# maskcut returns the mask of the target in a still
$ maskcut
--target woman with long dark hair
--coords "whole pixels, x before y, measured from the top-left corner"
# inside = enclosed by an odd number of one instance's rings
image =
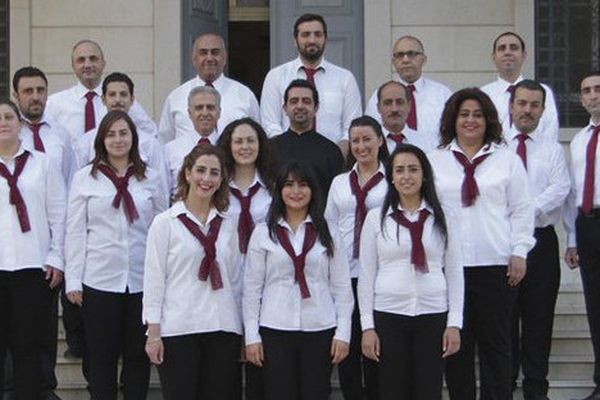
[[[394,151],[386,164],[387,192],[382,206],[369,212],[364,223],[360,248],[360,271],[358,285],[358,294],[363,332],[362,349],[365,356],[378,362],[380,399],[441,400],[444,358],[456,352],[461,344],[459,330],[462,326],[463,282],[458,236],[447,219],[438,199],[434,185],[432,168],[422,150],[412,145],[401,145]]]
[[[331,367],[344,359],[348,353],[353,302],[347,260],[338,242],[332,235],[324,217],[316,181],[309,170],[296,161],[284,166],[278,174],[273,191],[273,199],[266,222],[257,226],[250,240],[244,278],[243,307],[247,359],[254,364],[263,367],[267,400],[291,399],[308,399],[325,400],[329,396]]]
[[[151,362],[157,364],[164,398],[176,400],[233,400],[241,398],[239,361],[242,330],[240,296],[241,262],[235,221],[223,215],[228,205],[228,178],[222,149],[208,144],[199,144],[185,157],[179,174],[176,201],[171,208],[156,217],[149,231],[145,268],[143,308],[143,319],[148,325],[146,350]]]
[[[533,202],[529,198],[527,177],[523,164],[517,155],[506,148],[496,110],[490,98],[478,88],[467,88],[454,93],[446,104],[442,117],[440,147],[428,154],[435,173],[435,183],[443,206],[455,210],[459,222],[465,277],[464,327],[462,333],[463,344],[461,351],[447,360],[446,377],[451,400],[475,400],[474,348],[478,345],[482,398],[507,399],[511,397],[511,315],[516,287],[526,273],[526,254],[536,242],[533,237],[534,223]]]
[[[346,400],[362,400],[365,392],[369,400],[378,399],[377,385],[376,364],[368,359],[363,359],[361,349],[361,330],[359,309],[356,297],[356,289],[358,277],[358,263],[360,236],[364,219],[370,209],[381,206],[387,189],[385,178],[385,164],[389,155],[381,127],[376,120],[368,116],[363,116],[352,120],[349,130],[349,143],[350,151],[347,162],[348,171],[334,178],[328,194],[325,216],[330,226],[337,228],[350,266],[350,273],[355,300],[355,305],[352,317],[352,332],[349,355],[340,365],[338,369],[342,391]]]
[[[89,380],[92,397],[100,399],[118,399],[118,361],[122,355],[124,395],[126,399],[145,399],[149,385],[150,366],[144,350],[145,328],[141,318],[145,250],[147,233],[154,217],[168,207],[168,194],[157,171],[151,169],[141,160],[138,150],[138,137],[135,125],[126,112],[110,111],[101,121],[94,144],[95,156],[92,162],[77,172],[72,182],[68,208],[66,240],[66,295],[71,302],[82,307],[86,346],[89,364]]]
[[[51,289],[62,283],[64,262],[63,249],[66,200],[65,184],[62,175],[44,153],[25,148],[19,138],[21,120],[18,108],[9,99],[0,99],[0,233],[0,315],[0,398],[3,393],[3,369],[6,350],[11,350],[14,368],[14,398],[26,400],[38,400],[41,389],[41,350],[45,337],[48,315],[51,311]]]

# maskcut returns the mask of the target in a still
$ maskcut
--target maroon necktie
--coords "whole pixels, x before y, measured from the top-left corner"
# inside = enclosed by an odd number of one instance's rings
[[[214,88],[214,84],[211,82],[206,81],[204,86],[206,86]]]
[[[34,148],[36,151],[45,152],[45,148],[42,139],[41,141],[40,132],[41,126],[45,124],[45,122],[42,122],[38,123],[30,123],[28,124],[32,132],[33,136],[33,140]]]
[[[202,137],[198,140],[197,145],[206,144],[211,144],[209,139],[205,137]]]
[[[230,187],[231,194],[239,201],[241,209],[238,221],[238,229],[239,249],[242,254],[246,254],[249,240],[254,227],[254,223],[250,212],[251,198],[257,193],[260,188],[260,184],[257,183],[249,189],[247,196],[242,195],[239,189]]]
[[[287,229],[281,226],[277,226],[277,237],[279,242],[287,253],[291,258],[293,262],[295,274],[295,281],[299,283],[302,299],[310,298],[310,291],[309,291],[304,272],[306,256],[315,243],[317,238],[317,233],[312,223],[305,223],[305,234],[301,255],[296,255],[288,235]]]
[[[420,210],[418,220],[414,222],[409,221],[400,210],[396,210],[392,213],[392,217],[396,222],[409,230],[412,244],[411,253],[411,261],[417,270],[423,273],[429,272],[427,264],[425,250],[422,242],[422,238],[424,223],[430,213],[425,209]]]
[[[521,133],[516,136],[517,141],[518,139],[518,144],[516,150],[517,155],[521,158],[522,162],[526,170],[527,168],[527,156],[526,141],[530,137],[526,134]]]
[[[586,161],[582,203],[581,209],[583,213],[587,215],[592,211],[594,204],[594,193],[595,171],[595,164],[596,152],[600,130],[600,125],[594,127],[586,150]]]
[[[507,89],[506,90],[509,94],[511,98],[513,97],[515,89],[515,85],[509,85]],[[510,104],[510,100],[509,99],[508,107],[509,125],[509,127],[512,126],[512,116]]]
[[[132,196],[128,190],[128,182],[130,177],[134,175],[134,170],[133,166],[129,166],[124,177],[119,177],[112,168],[105,164],[100,164],[97,169],[104,174],[114,185],[116,189],[116,193],[111,205],[117,209],[120,207],[121,200],[123,200],[126,217],[130,223],[139,218],[139,216]]]
[[[93,99],[97,95],[94,91],[90,91],[85,94],[86,101],[85,108],[85,133],[96,127],[95,119],[95,115]]]
[[[15,166],[13,175],[3,163],[0,163],[0,175],[6,179],[9,187],[9,203],[16,207],[17,216],[20,224],[21,230],[24,233],[31,230],[26,204],[17,185],[18,179],[24,168],[30,153],[26,151],[15,158]]]
[[[401,133],[399,134],[395,134],[389,133],[386,137],[396,143],[396,147],[404,142],[405,138],[405,135]]]
[[[478,157],[471,162],[463,153],[457,151],[453,151],[454,156],[463,167],[465,175],[462,185],[461,191],[462,205],[464,208],[473,205],[479,193],[478,187],[474,175],[476,167],[486,159],[490,155],[489,153]]]
[[[198,274],[199,280],[206,281],[210,277],[211,286],[213,290],[217,290],[223,288],[223,284],[218,263],[216,259],[216,243],[222,221],[221,217],[217,215],[210,223],[208,235],[204,235],[197,224],[183,213],[177,217],[194,237],[198,240],[204,249],[205,255],[201,262]]]
[[[305,66],[301,67],[304,71],[306,75],[306,80],[309,82],[316,88],[315,77],[316,73],[318,72],[320,68],[314,68],[304,67]],[[316,114],[313,120],[313,128],[316,132],[317,129]]]
[[[413,84],[409,84],[406,88],[408,93],[408,96],[410,100],[410,107],[406,122],[407,126],[413,130],[417,130],[417,120],[416,101],[414,97],[414,93],[416,89]]]
[[[353,258],[359,258],[360,237],[363,224],[367,213],[366,200],[369,191],[379,183],[385,176],[380,172],[378,172],[367,181],[361,189],[358,179],[358,175],[355,169],[349,174],[351,190],[356,199],[353,248]]]

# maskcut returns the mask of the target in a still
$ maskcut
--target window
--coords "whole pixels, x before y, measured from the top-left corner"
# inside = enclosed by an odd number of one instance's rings
[[[535,4],[535,15],[536,49],[535,53],[536,67],[536,79],[548,84],[553,88],[559,110],[560,127],[581,127],[588,123],[589,117],[579,102],[579,86],[582,75],[590,71],[600,70],[600,0],[537,0]]]

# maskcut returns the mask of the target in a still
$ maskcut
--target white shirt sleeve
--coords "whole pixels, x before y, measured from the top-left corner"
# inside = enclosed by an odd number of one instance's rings
[[[63,254],[65,235],[65,217],[67,204],[64,178],[55,166],[48,159],[47,166],[48,170],[47,172],[45,193],[48,221],[50,232],[50,246],[44,264],[64,271],[64,252]]]
[[[163,213],[155,218],[149,230],[146,249],[145,266],[143,304],[143,309],[142,318],[144,323],[159,323],[161,322],[167,275],[167,260],[169,251],[170,233],[170,225],[168,220],[170,217],[167,213]]]
[[[511,254],[519,257],[526,258],[528,252],[535,246],[535,239],[533,238],[534,224],[534,209],[532,200],[529,193],[528,180],[522,161],[513,153],[510,168],[510,177],[507,186],[507,192],[508,210],[511,228],[510,231],[511,236],[510,240]]]
[[[373,317],[375,293],[375,279],[377,274],[378,266],[377,237],[379,229],[380,207],[370,211],[365,220],[361,234],[359,258],[359,275],[358,280],[357,295],[359,303],[361,326],[363,331],[370,329],[374,329],[374,317]]]
[[[334,338],[350,344],[351,332],[352,313],[354,308],[354,301],[351,284],[348,261],[338,236],[332,232],[334,248],[334,253],[329,262],[330,289],[336,310],[337,321],[337,325]]]
[[[446,250],[444,254],[444,274],[446,278],[448,298],[448,309],[447,326],[461,329],[463,324],[464,285],[464,276],[459,227],[460,223],[453,214],[445,210],[448,237]]]
[[[249,242],[246,259],[246,264],[244,269],[243,288],[243,299],[242,303],[243,311],[243,319],[245,331],[245,341],[246,345],[262,342],[259,332],[259,324],[261,300],[265,282],[266,272],[266,249],[260,244],[264,241],[269,240],[266,225],[259,225],[253,232]]]
[[[264,127],[268,137],[273,137],[280,134],[284,131],[283,126],[283,97],[279,94],[277,82],[278,78],[277,70],[270,70],[265,79],[262,90],[260,102],[260,110],[262,126]]]
[[[66,286],[65,291],[68,293],[74,291],[81,291],[86,258],[87,240],[87,199],[84,193],[84,187],[90,170],[86,168],[75,173],[70,192],[68,205],[66,237],[65,249],[66,259],[65,282]]]

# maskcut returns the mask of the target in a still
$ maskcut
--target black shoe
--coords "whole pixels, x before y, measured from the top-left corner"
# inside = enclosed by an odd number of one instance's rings
[[[72,348],[68,348],[64,353],[64,358],[71,360],[77,360],[82,358],[82,351]]]
[[[40,397],[40,400],[63,400],[52,390],[45,390],[47,391],[43,391]]]

